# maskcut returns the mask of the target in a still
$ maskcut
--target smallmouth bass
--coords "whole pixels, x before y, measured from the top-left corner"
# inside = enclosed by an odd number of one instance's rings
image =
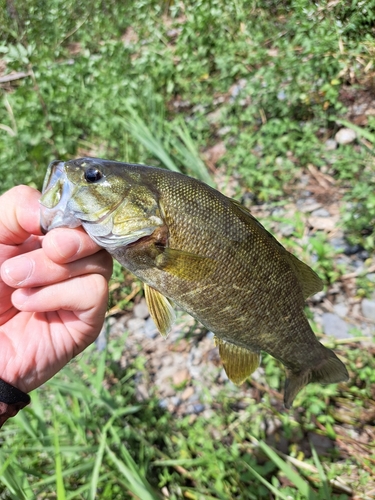
[[[331,350],[323,346],[314,335],[303,310],[305,298],[322,290],[322,282],[312,269],[288,252],[252,215],[248,209],[198,180],[165,169],[93,158],[82,158],[65,162],[55,161],[50,164],[45,179],[41,201],[41,227],[46,232],[57,227],[76,227],[81,225],[95,242],[102,247],[144,283],[146,300],[152,317],[162,336],[167,335],[174,321],[172,301],[199,321],[212,332],[228,377],[237,384],[244,382],[259,365],[261,351],[267,352],[284,364],[286,371],[284,406],[289,408],[300,389],[310,382],[329,384],[348,380],[348,373],[344,365]]]

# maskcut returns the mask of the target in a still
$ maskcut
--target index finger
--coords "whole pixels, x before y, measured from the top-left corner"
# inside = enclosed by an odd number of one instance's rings
[[[11,245],[18,245],[25,241],[31,234],[38,235],[42,234],[40,226],[40,213],[39,202],[40,194],[37,190],[30,187],[21,185],[17,186],[6,192],[0,198],[0,244]]]
[[[43,240],[43,249],[46,255],[54,262],[60,264],[66,264],[94,254],[102,250],[81,227],[72,229],[68,228],[56,228],[46,234]]]

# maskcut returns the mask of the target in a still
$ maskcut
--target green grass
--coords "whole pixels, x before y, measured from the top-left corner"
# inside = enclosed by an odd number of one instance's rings
[[[164,498],[167,490],[170,498],[214,499],[267,499],[272,492],[274,498],[321,500],[329,498],[344,500],[351,497],[344,491],[363,491],[357,481],[366,477],[366,468],[360,477],[353,476],[352,482],[339,480],[350,468],[359,466],[361,460],[371,465],[371,451],[336,461],[335,439],[346,439],[347,434],[340,424],[364,418],[366,405],[374,383],[374,359],[369,355],[367,361],[357,348],[349,352],[349,368],[353,377],[346,394],[344,388],[309,386],[298,397],[297,406],[300,410],[292,412],[279,412],[274,403],[270,405],[269,394],[265,393],[263,403],[257,404],[250,398],[245,398],[246,406],[238,406],[244,399],[243,393],[229,384],[224,385],[215,398],[211,396],[209,387],[202,397],[206,405],[212,408],[210,415],[177,417],[161,408],[156,397],[140,402],[136,398],[138,364],[129,365],[125,370],[116,360],[121,357],[124,340],[120,338],[109,343],[106,351],[99,353],[93,346],[67,367],[43,388],[32,393],[32,404],[2,429],[0,453],[0,490],[5,498],[50,498],[55,492],[58,499],[128,498],[151,499]],[[324,436],[331,440],[332,448],[318,457],[313,444],[306,446],[308,436]],[[284,382],[278,365],[267,355],[264,361],[266,373],[269,367],[279,378],[270,385],[279,392]],[[279,422],[277,432],[268,435],[264,422]],[[278,439],[287,440],[288,456],[279,450]],[[368,368],[364,373],[355,371],[359,358]],[[346,396],[348,404],[339,404]]]
[[[360,128],[347,119],[344,95],[348,87],[359,92],[371,90],[375,49],[373,18],[375,2],[311,2],[307,0],[203,0],[172,2],[159,0],[111,1],[52,0],[44,6],[36,0],[0,0],[0,71],[24,73],[19,79],[0,84],[0,193],[21,182],[40,188],[49,161],[87,155],[157,165],[187,173],[215,186],[217,167],[229,182],[234,177],[236,196],[250,196],[253,203],[283,206],[288,197],[298,197],[295,186],[309,164],[332,178],[343,197],[341,223],[347,237],[372,251],[374,247],[375,198],[374,177],[375,120],[370,116]],[[375,364],[371,350],[359,350],[357,338],[339,348],[350,368],[351,380],[348,386],[309,386],[297,397],[297,410],[291,413],[278,412],[274,397],[282,391],[284,376],[277,362],[265,355],[264,376],[259,385],[263,398],[258,406],[247,394],[225,384],[215,399],[207,386],[203,402],[212,410],[209,417],[177,417],[162,409],[156,396],[140,403],[136,398],[137,374],[145,370],[140,361],[124,370],[119,363],[123,341],[112,342],[105,353],[98,353],[92,348],[32,396],[33,404],[2,429],[0,452],[0,496],[5,499],[34,498],[130,499],[179,498],[200,499],[247,499],[277,498],[310,499],[350,499],[352,490],[365,498],[375,459],[371,444],[358,448],[349,433],[368,429],[372,407]],[[348,272],[334,262],[335,253],[322,231],[305,242],[303,217],[300,213],[277,220],[294,226],[292,237],[282,242],[308,261],[315,254],[315,267],[328,285]],[[109,307],[130,310],[141,286],[116,264]],[[356,143],[329,151],[324,144],[342,125],[356,129]],[[334,445],[328,453],[318,457],[313,444],[306,444],[310,435],[328,438]],[[371,296],[375,285],[360,274],[357,278],[359,296]],[[204,155],[222,141],[226,153],[211,166]],[[265,432],[270,421],[280,426],[271,437]],[[284,439],[288,453],[279,450]],[[340,476],[346,478],[347,488],[340,482]],[[272,215],[266,224],[278,219]]]

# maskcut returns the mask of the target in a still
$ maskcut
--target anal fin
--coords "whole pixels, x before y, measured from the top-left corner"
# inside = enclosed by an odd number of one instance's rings
[[[215,345],[219,347],[219,352],[226,374],[231,381],[237,385],[242,384],[256,369],[259,365],[260,361],[260,353],[254,352],[227,342],[215,336],[214,339]]]
[[[175,313],[173,308],[171,304],[167,298],[155,289],[144,283],[144,288],[146,301],[152,318],[158,330],[163,337],[167,337],[167,336],[171,329],[175,320]]]

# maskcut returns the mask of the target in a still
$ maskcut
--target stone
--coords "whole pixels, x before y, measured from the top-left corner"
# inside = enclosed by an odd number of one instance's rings
[[[334,313],[338,315],[339,317],[343,318],[346,316],[347,316],[348,311],[348,307],[343,303],[338,303],[333,306]]]
[[[363,316],[369,319],[374,320],[375,320],[375,300],[370,300],[365,298],[362,301],[361,307]]]
[[[292,225],[287,223],[283,223],[281,224],[280,225],[280,231],[281,233],[284,237],[288,237],[292,236],[295,230],[295,227]]]
[[[324,208],[320,208],[316,210],[314,210],[311,214],[312,216],[317,217],[330,217],[331,214],[325,209]]]
[[[181,397],[182,400],[185,401],[192,397],[194,393],[194,388],[191,386],[189,386],[182,392]]]
[[[322,327],[325,334],[329,336],[332,336],[338,339],[350,338],[348,331],[348,325],[341,317],[334,313],[323,313],[322,318]]]
[[[327,139],[325,143],[325,149],[328,151],[335,150],[337,148],[337,144],[336,140],[332,139]]]
[[[172,380],[174,385],[178,385],[177,386],[181,384],[187,380],[190,380],[190,374],[188,370],[186,369],[182,369],[184,370],[180,370],[173,374]]]
[[[231,127],[229,126],[223,126],[225,127],[221,127],[217,132],[218,135],[221,136],[227,135],[231,130]]]
[[[138,318],[135,317],[128,320],[127,324],[127,328],[132,332],[138,331],[144,327],[145,323],[144,319]]]
[[[149,311],[145,300],[143,298],[139,303],[134,306],[133,311],[134,316],[137,318],[145,319],[149,317]]]
[[[351,143],[356,139],[357,135],[355,131],[349,128],[342,128],[336,133],[335,138],[336,142],[341,145],[346,145]]]
[[[153,339],[158,336],[159,333],[155,324],[153,320],[150,315],[146,321],[144,327],[144,334],[146,338]]]

